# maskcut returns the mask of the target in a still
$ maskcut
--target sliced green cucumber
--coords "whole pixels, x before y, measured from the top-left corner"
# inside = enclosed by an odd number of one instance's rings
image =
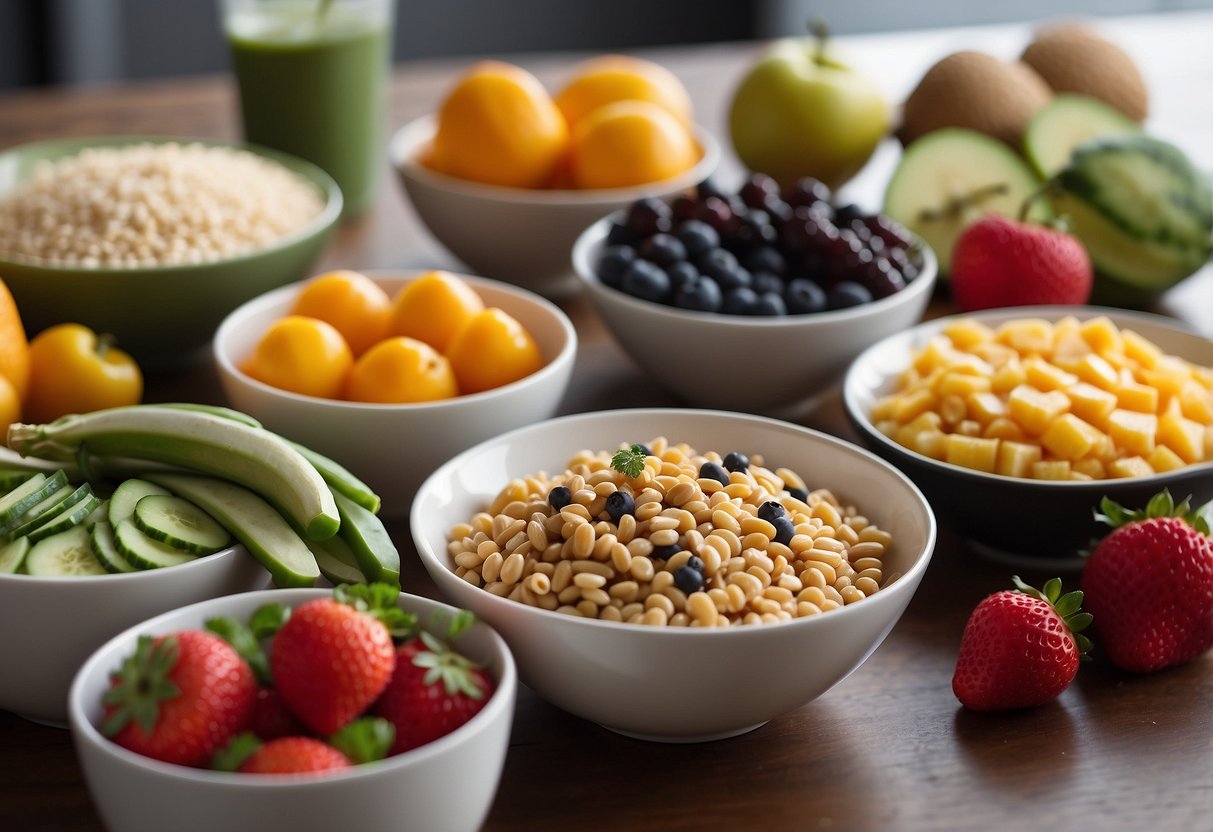
[[[60,488],[67,484],[66,474],[61,470],[49,476],[40,472],[12,490],[0,500],[0,524],[9,524],[30,508],[45,499]]]
[[[148,494],[137,502],[133,516],[134,524],[146,535],[185,552],[200,555],[211,554],[230,545],[231,538],[227,531],[212,517],[190,501],[171,495]]]
[[[11,539],[23,536],[55,514],[68,510],[86,500],[92,495],[91,487],[86,483],[76,487],[67,484],[55,492],[49,497],[29,509],[9,526],[4,528],[4,533]]]
[[[25,558],[25,570],[30,576],[49,577],[65,577],[102,575],[109,574],[93,552],[87,530],[81,525],[76,525],[62,532],[52,535],[33,544]]]
[[[1068,165],[1074,149],[1091,140],[1105,136],[1141,133],[1140,125],[1103,101],[1091,97],[1062,92],[1033,115],[1025,130],[1023,142],[1025,155],[1040,176],[1047,179]]]
[[[301,537],[279,511],[251,490],[227,481],[202,475],[159,473],[147,475],[155,483],[196,504],[223,525],[270,573],[275,584],[280,587],[313,587],[320,574],[315,558]]]
[[[971,130],[956,128],[944,128],[929,133],[907,147],[887,187],[883,212],[924,239],[936,253],[941,275],[948,272],[955,242],[965,228],[986,213],[993,212],[1012,217],[1018,216],[1024,201],[1041,187],[1041,182],[1024,161],[1002,142]],[[1047,219],[1051,211],[1045,199],[1032,202],[1029,219]]]
[[[56,513],[52,516],[41,518],[35,526],[23,534],[33,543],[62,532],[78,525],[83,526],[86,520],[101,502],[99,498],[90,493],[82,502]]]
[[[318,452],[290,440],[285,440],[297,451],[317,470],[333,492],[341,494],[371,512],[377,514],[381,504],[380,498],[370,487],[342,465]]]
[[[90,534],[90,543],[94,553],[107,572],[114,573],[134,572],[137,568],[117,550],[113,530],[108,521],[100,520],[92,528]]]
[[[107,498],[101,500],[92,513],[85,519],[84,524],[90,530],[99,522],[103,521],[108,523],[108,511],[110,500]]]
[[[19,572],[31,545],[27,538],[21,537],[13,540],[0,547],[0,574]]]
[[[11,468],[0,468],[0,493],[6,493],[10,491],[32,477],[36,472],[32,470],[27,470]]]
[[[146,496],[151,495],[169,496],[170,492],[158,485],[147,480],[139,478],[129,478],[120,483],[114,491],[110,498],[108,513],[108,519],[112,527],[116,528],[121,521],[132,517],[139,500]]]
[[[131,518],[126,518],[113,527],[115,549],[137,569],[150,569],[167,567],[195,561],[199,556],[183,552],[159,541],[149,538],[138,529]]]
[[[369,582],[383,582],[399,586],[400,562],[399,554],[381,520],[369,511],[338,492],[333,492],[341,520],[338,535],[350,548],[363,575]]]
[[[366,583],[366,579],[359,567],[353,552],[347,543],[338,535],[323,541],[309,541],[308,545],[316,559],[322,575],[334,585]]]

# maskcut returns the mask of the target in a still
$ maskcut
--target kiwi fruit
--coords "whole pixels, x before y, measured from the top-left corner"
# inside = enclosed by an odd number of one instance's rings
[[[966,128],[996,138],[1014,148],[1019,148],[1028,120],[1051,99],[1051,89],[1031,68],[1021,63],[1003,61],[989,54],[973,51],[960,51],[943,58],[928,70],[903,105],[903,120],[898,136],[905,146],[929,132],[946,127]]]
[[[1148,95],[1144,81],[1135,63],[1121,48],[1087,28],[1075,25],[1067,25],[1047,29],[1039,33],[1022,54],[1020,61],[1029,66],[1056,92],[1076,93],[1101,100],[1140,124],[1148,114]]]

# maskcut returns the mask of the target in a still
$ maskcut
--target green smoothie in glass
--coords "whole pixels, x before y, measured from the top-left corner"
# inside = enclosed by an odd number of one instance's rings
[[[392,0],[224,0],[224,24],[239,88],[245,140],[285,151],[316,163],[335,179],[343,192],[345,217],[365,211],[373,201],[384,158],[388,78],[391,61]]]

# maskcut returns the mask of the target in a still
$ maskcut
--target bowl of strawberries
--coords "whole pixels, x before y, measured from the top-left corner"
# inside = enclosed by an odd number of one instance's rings
[[[158,616],[121,633],[97,650],[78,672],[69,697],[71,729],[88,788],[105,826],[121,830],[275,828],[289,820],[292,830],[332,830],[355,820],[358,830],[396,830],[405,822],[419,829],[471,829],[480,827],[491,806],[506,754],[516,695],[515,665],[507,645],[490,627],[454,607],[374,584],[349,587],[253,592],[203,602]]]

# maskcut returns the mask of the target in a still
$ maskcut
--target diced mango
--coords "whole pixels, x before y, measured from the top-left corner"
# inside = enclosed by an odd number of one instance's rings
[[[945,456],[947,462],[968,468],[988,472],[994,472],[996,465],[999,444],[999,440],[955,434],[950,434],[948,438]]]
[[[1043,392],[1025,384],[1021,384],[1010,392],[1008,399],[1008,409],[1011,416],[1029,435],[1041,435],[1055,418],[1068,411],[1070,404],[1069,398],[1062,391]]]
[[[996,370],[991,379],[991,391],[1000,394],[1005,394],[1026,381],[1026,376],[1021,362],[1016,359],[1007,362]]]
[[[874,423],[888,419],[893,419],[897,401],[899,397],[895,394],[878,398],[873,405],[869,415],[870,420]]]
[[[994,337],[994,332],[984,324],[972,318],[965,318],[954,322],[945,327],[943,332],[957,349],[968,350],[979,344],[992,341]]]
[[[1025,435],[1022,428],[1013,420],[1006,416],[993,419],[984,429],[982,435],[987,438],[994,438],[1017,441],[1024,439]]]
[[[896,442],[896,436],[901,427],[900,423],[893,418],[881,420],[874,422],[874,426],[878,431],[884,435],[894,439]]]
[[[996,331],[996,340],[1009,346],[1024,354],[1049,355],[1053,348],[1053,327],[1047,320],[1036,318],[1024,318],[1005,322]]]
[[[1032,357],[1024,361],[1024,369],[1027,382],[1039,390],[1046,391],[1064,389],[1078,382],[1078,377],[1050,363],[1039,357]]]
[[[1172,450],[1188,464],[1200,461],[1204,458],[1204,426],[1183,416],[1175,408],[1170,412],[1165,413],[1158,419],[1156,441]]]
[[[1123,352],[1113,351],[1109,351],[1100,354],[1104,359],[1118,371],[1127,370],[1134,372],[1138,370],[1140,365],[1133,359],[1126,356]]]
[[[914,417],[910,422],[906,423],[906,427],[910,428],[915,431],[919,431],[940,428],[942,420],[938,412],[929,410],[921,413]]]
[[[975,345],[969,349],[974,354],[986,361],[996,369],[1002,366],[1011,360],[1018,360],[1018,354],[1013,348],[991,341]]]
[[[1183,414],[1187,417],[1203,424],[1213,424],[1213,391],[1209,391],[1195,379],[1187,381],[1180,391],[1179,398]]]
[[[996,473],[1016,477],[1027,477],[1031,475],[1032,466],[1042,458],[1042,452],[1039,445],[1010,441],[1004,441],[999,445]]]
[[[1152,387],[1138,383],[1130,372],[1122,369],[1119,383],[1114,391],[1120,408],[1145,413],[1157,413],[1159,405],[1159,391]]]
[[[911,366],[916,371],[923,376],[929,374],[932,370],[945,366],[950,358],[955,352],[947,338],[942,336],[934,336],[916,355]]]
[[[1033,463],[1031,467],[1031,477],[1036,479],[1049,480],[1069,480],[1071,473],[1071,463],[1067,460],[1046,460]]]
[[[1142,456],[1130,456],[1113,461],[1108,467],[1109,476],[1117,478],[1150,476],[1156,472]]]
[[[1081,379],[1103,389],[1113,390],[1119,383],[1119,372],[1105,359],[1100,355],[1092,353],[1082,358],[1078,363],[1075,372]]]
[[[1115,394],[1084,382],[1079,382],[1071,387],[1066,391],[1070,398],[1072,412],[1085,421],[1097,425],[1102,424],[1107,416],[1117,405],[1117,398]]]
[[[1088,457],[1071,462],[1072,473],[1080,473],[1092,479],[1104,479],[1106,475],[1104,463],[1097,459],[1092,457]]]
[[[1098,441],[1094,444],[1089,452],[1088,456],[1105,464],[1119,457],[1121,454],[1114,441],[1107,433],[1104,433]]]
[[[1053,323],[1054,340],[1055,344],[1058,340],[1075,336],[1081,337],[1080,330],[1081,323],[1074,315],[1068,315],[1059,319]]]
[[[1123,350],[1119,329],[1107,316],[1099,316],[1087,320],[1080,327],[1080,333],[1094,351],[1101,354],[1111,351],[1119,352]]]
[[[1094,354],[1090,346],[1077,331],[1064,334],[1055,330],[1056,334],[1052,362],[1059,367],[1071,372],[1076,372],[1079,365],[1087,356]]]
[[[1147,461],[1155,472],[1162,473],[1183,467],[1186,463],[1175,452],[1165,445],[1157,445]]]
[[[988,392],[991,388],[991,382],[990,375],[977,375],[953,371],[949,371],[942,378],[936,389],[940,395],[955,395],[963,397],[976,393]]]
[[[1086,455],[1104,435],[1101,431],[1071,413],[1067,413],[1055,418],[1041,437],[1042,445],[1056,457],[1069,460],[1076,460]]]
[[[1148,457],[1154,450],[1159,418],[1153,413],[1143,413],[1117,408],[1110,413],[1105,421],[1106,431],[1115,443],[1132,454]]]
[[[1154,368],[1159,358],[1163,355],[1163,351],[1156,345],[1133,330],[1127,329],[1121,331],[1121,338],[1125,355],[1134,360],[1142,367],[1148,369]]]
[[[983,424],[987,424],[996,418],[1004,416],[1007,411],[1004,402],[996,394],[989,392],[978,392],[969,395],[966,401],[968,416]]]
[[[967,374],[985,377],[989,377],[993,372],[993,367],[983,359],[973,354],[958,352],[953,352],[944,368],[950,373]]]
[[[1075,481],[1090,481],[1094,479],[1093,477],[1081,471],[1075,469],[1071,465],[1070,480]]]
[[[929,388],[920,388],[905,393],[899,396],[893,408],[893,416],[899,423],[906,423],[921,413],[934,407],[938,400],[934,393]]]
[[[1178,396],[1187,384],[1192,383],[1192,377],[1190,366],[1186,362],[1171,356],[1162,355],[1157,358],[1152,368],[1140,370],[1137,375],[1139,381],[1157,389],[1161,395]]]

